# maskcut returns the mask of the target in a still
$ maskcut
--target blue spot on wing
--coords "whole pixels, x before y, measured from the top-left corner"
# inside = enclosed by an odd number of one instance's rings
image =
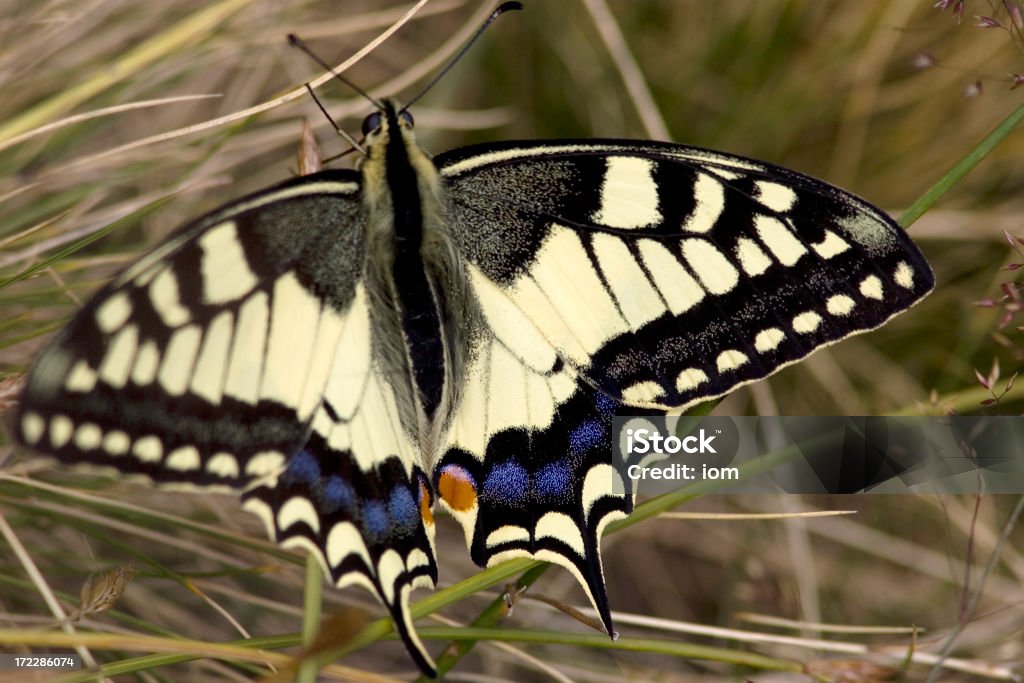
[[[612,415],[620,404],[614,399],[601,391],[597,391],[595,394],[595,406],[597,410],[601,415],[606,417]]]
[[[386,541],[392,530],[387,508],[383,501],[374,500],[365,502],[362,512],[362,528],[363,536],[369,544],[376,545]]]
[[[580,455],[593,448],[603,445],[607,438],[607,432],[604,426],[596,420],[586,420],[570,432],[569,437],[569,446],[571,455]]]
[[[320,479],[321,473],[320,467],[316,457],[307,450],[303,449],[290,459],[284,472],[281,477],[284,484],[303,483],[307,485],[313,485]]]
[[[405,486],[398,486],[392,492],[388,504],[388,512],[395,525],[395,533],[399,535],[406,535],[415,532],[420,522],[420,515],[418,505],[411,492]]]
[[[536,473],[536,489],[538,494],[544,497],[563,497],[569,494],[571,487],[571,475],[567,464],[563,459],[544,466]]]
[[[524,499],[529,485],[529,477],[525,467],[515,462],[510,460],[495,465],[488,474],[485,480],[481,497],[488,502],[507,505],[518,503]]]
[[[357,499],[355,491],[349,483],[337,475],[332,475],[321,490],[321,502],[320,507],[325,514],[331,514],[342,508],[346,510],[351,518],[354,513],[357,507]]]

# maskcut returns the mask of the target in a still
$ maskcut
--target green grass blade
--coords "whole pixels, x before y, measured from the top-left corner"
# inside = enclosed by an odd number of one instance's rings
[[[909,227],[934,205],[944,194],[962,179],[1024,120],[1024,104],[1022,104],[993,129],[975,148],[950,169],[932,186],[923,194],[899,217],[898,222],[905,229]]]

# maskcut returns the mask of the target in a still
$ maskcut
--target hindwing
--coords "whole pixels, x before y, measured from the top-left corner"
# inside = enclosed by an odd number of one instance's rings
[[[484,319],[464,379],[460,401],[449,426],[433,478],[440,500],[462,526],[473,561],[485,568],[518,556],[558,563],[571,571],[584,589],[610,634],[613,630],[600,559],[599,539],[606,524],[631,512],[633,500],[631,484],[618,476],[625,468],[614,460],[612,419],[621,402],[582,380],[572,366],[566,364],[526,316],[505,297],[504,293],[470,265],[470,282]]]
[[[271,536],[284,546],[302,547],[314,552],[337,587],[357,583],[374,592],[388,609],[403,640],[423,671],[433,671],[434,664],[414,630],[408,607],[409,592],[415,587],[433,588],[438,577],[434,549],[433,495],[430,479],[420,466],[421,451],[402,425],[391,376],[382,369],[371,350],[383,343],[373,336],[365,287],[359,284],[338,347],[340,351],[327,375],[322,401],[317,408],[308,440],[278,476],[264,477],[243,494],[244,506],[262,518]]]

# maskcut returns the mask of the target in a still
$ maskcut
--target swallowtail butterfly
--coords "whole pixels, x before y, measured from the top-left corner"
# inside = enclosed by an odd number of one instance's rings
[[[70,463],[89,463],[147,475],[156,482],[236,489],[281,544],[315,552],[335,585],[361,584],[379,597],[420,669],[433,673],[433,662],[417,636],[407,607],[411,588],[435,585],[434,514],[439,502],[463,527],[471,557],[483,567],[522,555],[561,564],[577,577],[610,634],[613,630],[598,548],[603,528],[631,511],[632,496],[612,493],[611,415],[678,411],[759,379],[845,337],[878,327],[925,296],[934,284],[929,265],[901,228],[880,210],[845,191],[793,171],[742,157],[668,143],[621,140],[520,141],[471,146],[430,157],[415,143],[412,114],[390,100],[363,122],[366,153],[354,170],[331,170],[297,178],[227,205],[185,226],[103,288],[39,356],[27,379],[13,427],[19,442]]]

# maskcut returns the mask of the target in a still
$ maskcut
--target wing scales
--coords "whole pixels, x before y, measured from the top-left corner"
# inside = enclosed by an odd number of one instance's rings
[[[308,440],[282,471],[255,483],[243,496],[246,508],[261,516],[270,534],[284,546],[299,546],[314,552],[337,587],[358,584],[374,593],[389,610],[397,630],[421,669],[433,672],[434,664],[414,629],[408,606],[409,594],[414,587],[434,587],[438,576],[434,552],[433,491],[429,477],[418,464],[421,452],[402,426],[393,388],[372,354],[370,317],[365,290],[361,283],[356,289],[343,338],[350,341],[332,364]]]
[[[572,376],[571,368],[562,365],[543,375],[527,367],[495,338],[473,361],[463,402],[458,409],[435,470],[434,485],[443,504],[462,525],[471,557],[479,566],[491,566],[515,557],[529,557],[552,562],[567,568],[581,584],[609,632],[612,628],[599,547],[600,535],[608,521],[626,516],[633,506],[632,491],[621,483],[616,490],[612,486],[611,419],[618,403]]]
[[[239,487],[279,466],[305,442],[313,409],[318,404],[354,292],[357,271],[345,267],[362,251],[358,175],[334,172],[297,180],[250,197],[193,223],[119,276],[84,307],[37,360],[21,399],[15,426],[18,439],[67,461],[110,466],[147,475],[160,482]],[[325,278],[318,272],[332,261],[342,262]],[[282,222],[283,215],[304,217]]]
[[[825,345],[875,327],[923,297],[934,283],[927,263],[898,226],[874,207],[821,181],[745,159],[666,144],[611,141],[508,143],[456,150],[435,159],[449,186],[453,238],[469,262],[470,283],[485,323],[434,479],[440,498],[463,527],[473,560],[484,566],[522,555],[562,564],[575,575],[611,632],[598,544],[606,523],[631,511],[633,490],[617,475],[626,467],[610,449],[612,413],[626,406],[631,414],[658,415],[697,403],[766,376]]]
[[[382,600],[419,666],[431,672],[434,664],[416,635],[408,609],[408,595],[415,586],[433,587],[438,576],[433,549],[432,489],[429,477],[418,465],[420,454],[400,425],[393,388],[371,357],[372,329],[362,276],[364,224],[358,174],[330,172],[302,178],[240,201],[190,225],[113,280],[75,318],[38,359],[22,397],[15,425],[18,439],[67,461],[101,465],[147,475],[158,483],[243,488],[246,507],[259,515],[281,544],[313,550],[336,585],[362,584]]]
[[[484,567],[521,555],[558,563],[573,572],[612,633],[599,549],[604,526],[632,510],[633,489],[618,476],[625,466],[609,448],[615,410],[651,416],[692,405],[774,372],[825,345],[880,325],[924,296],[934,283],[926,261],[894,222],[864,201],[812,178],[762,163],[676,145],[616,141],[509,143],[457,150],[436,158],[450,199],[444,210],[481,320],[473,319],[454,413],[445,417],[440,449],[409,425],[411,397],[395,361],[378,350],[395,343],[373,315],[363,280],[365,221],[358,173],[331,172],[308,176],[242,200],[195,222],[121,274],[86,306],[35,364],[16,419],[16,438],[62,459],[145,473],[161,483],[245,487],[244,500],[282,544],[312,550],[337,586],[359,583],[379,596],[420,668],[431,673],[434,665],[415,632],[407,603],[411,589],[436,583],[432,507],[434,490],[463,527],[471,556]]]
[[[862,200],[822,182],[788,170],[736,157],[671,144],[618,141],[553,142],[549,143],[507,143],[455,150],[436,159],[451,187],[453,235],[483,276],[501,289],[580,376],[614,398],[630,405],[679,410],[763,377],[849,335],[873,329],[922,298],[933,286],[933,276],[924,258],[892,219]]]
[[[613,416],[620,403],[581,380],[508,297],[470,265],[471,281],[486,323],[467,373],[463,396],[453,416],[435,469],[434,484],[441,501],[463,528],[472,559],[481,566],[491,566],[515,557],[529,557],[559,564],[574,574],[611,634],[613,630],[599,551],[600,536],[608,522],[625,516],[632,509],[632,488],[617,475],[623,470],[610,451]]]

